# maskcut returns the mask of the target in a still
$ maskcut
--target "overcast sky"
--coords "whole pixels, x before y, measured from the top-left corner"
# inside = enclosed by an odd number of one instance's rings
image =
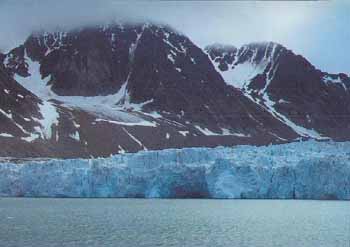
[[[125,19],[140,20],[147,19],[169,24],[187,35],[198,45],[202,47],[215,42],[232,44],[238,47],[246,43],[258,41],[273,41],[281,43],[298,54],[302,54],[316,66],[322,70],[330,72],[344,72],[350,74],[350,1],[344,0],[300,2],[285,2],[221,1],[163,1],[123,2],[112,0],[39,0],[0,0],[0,49],[4,52],[22,42],[32,30],[43,28],[52,28],[58,26],[68,28],[82,25],[105,22],[113,19]]]

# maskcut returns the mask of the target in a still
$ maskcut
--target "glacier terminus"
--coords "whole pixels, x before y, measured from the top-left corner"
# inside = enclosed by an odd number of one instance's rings
[[[0,195],[14,197],[116,197],[139,198],[190,198],[279,199],[321,199],[350,200],[350,142],[330,142],[305,141],[286,144],[263,146],[258,147],[245,145],[233,147],[169,149],[158,151],[143,151],[116,155],[106,158],[82,159],[54,159],[38,161],[34,160],[22,162],[3,161],[0,165]]]

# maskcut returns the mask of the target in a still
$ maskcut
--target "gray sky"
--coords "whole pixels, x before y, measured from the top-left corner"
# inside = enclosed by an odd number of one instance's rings
[[[32,30],[43,28],[53,28],[58,26],[68,28],[88,24],[105,22],[113,19],[122,19],[141,20],[146,19],[169,24],[187,35],[198,45],[202,47],[215,42],[232,44],[238,47],[246,43],[258,41],[273,41],[281,43],[298,54],[302,54],[316,66],[322,70],[330,72],[344,72],[350,74],[350,1],[346,0],[315,1],[309,2],[264,2],[212,1],[163,1],[123,2],[112,0],[55,0],[0,0],[0,50],[6,51],[22,42]]]

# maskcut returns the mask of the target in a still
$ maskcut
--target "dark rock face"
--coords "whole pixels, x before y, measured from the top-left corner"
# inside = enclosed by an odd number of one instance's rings
[[[329,137],[335,139],[344,140],[349,138],[350,109],[349,104],[350,97],[349,90],[349,77],[344,74],[330,74],[319,71],[304,58],[295,54],[281,45],[270,42],[268,43],[256,43],[243,46],[234,55],[234,59],[225,59],[234,77],[235,69],[244,64],[252,67],[250,77],[246,77],[247,80],[240,84],[241,90],[255,102],[267,109],[284,123],[286,119],[307,130],[319,132],[319,136]],[[216,49],[214,54],[212,46],[206,49],[214,64],[221,59],[230,51]],[[219,71],[224,72],[220,67],[217,67]],[[307,133],[303,131],[298,134]]]
[[[238,50],[236,47],[230,45],[212,44],[214,45],[207,46],[206,49],[205,49],[211,60],[212,60],[216,63],[218,63],[218,68],[222,71],[226,71],[230,69],[228,68],[232,68],[233,63],[237,54]]]
[[[25,51],[24,46],[20,46],[18,47],[13,49],[9,54],[5,55],[3,53],[2,58],[0,56],[0,60],[1,60],[3,65],[5,66],[6,72],[13,76],[15,74],[17,74],[24,77],[29,76],[27,68],[25,61]]]
[[[138,33],[142,31],[140,26],[131,26],[126,28],[116,25],[110,28],[99,27],[76,30],[69,32],[40,33],[32,35],[24,44],[30,58],[41,63],[41,72],[44,77],[51,76],[49,83],[52,85],[52,90],[59,95],[79,95],[83,96],[104,95],[116,92],[126,80],[130,69],[130,62],[129,51],[136,40]]]
[[[320,71],[316,69],[303,57],[294,55],[290,50],[280,55],[278,61],[278,68],[275,73],[273,79],[268,87],[267,92],[272,100],[277,103],[276,110],[283,113],[294,122],[309,129],[314,129],[326,136],[338,139],[348,139],[350,135],[350,93],[349,88],[350,78],[345,75],[331,75]]]

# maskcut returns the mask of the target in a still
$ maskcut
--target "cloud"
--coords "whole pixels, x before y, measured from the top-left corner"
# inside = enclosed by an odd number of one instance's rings
[[[281,37],[306,19],[310,14],[311,10],[310,3],[273,3],[249,2],[245,3],[239,2],[190,2],[182,1],[178,2],[138,1],[124,2],[109,0],[100,1],[86,0],[59,0],[33,0],[13,1],[5,0],[0,5],[0,30],[13,37],[17,35],[25,36],[33,30],[42,28],[49,29],[59,26],[66,28],[103,22],[113,19],[121,19],[140,20],[147,19],[170,24],[192,36],[201,44],[203,44],[216,38],[225,42],[234,42],[241,43],[258,39],[274,39]],[[6,43],[3,38],[2,43]]]
[[[231,1],[141,1],[91,0],[24,0],[20,1],[2,0],[0,4],[0,49],[5,51],[23,42],[28,35],[34,30],[43,29],[50,29],[58,27],[67,28],[106,22],[112,20],[126,20],[137,21],[149,20],[169,24],[189,36],[197,45],[202,46],[216,42],[229,43],[237,46],[254,41],[275,41],[283,44],[299,53],[303,54],[318,66],[324,69],[344,71],[350,72],[350,60],[334,61],[339,58],[340,51],[334,50],[334,58],[330,54],[326,60],[318,54],[325,46],[329,47],[334,40],[347,38],[342,27],[347,27],[350,17],[346,17],[350,9],[350,4],[346,1],[274,2],[256,1],[239,2]],[[327,30],[332,35],[328,36],[323,34],[323,30]],[[350,48],[346,47],[348,55]],[[340,26],[333,30],[333,26]],[[332,17],[337,16],[336,21]],[[334,23],[331,27],[329,23]]]

